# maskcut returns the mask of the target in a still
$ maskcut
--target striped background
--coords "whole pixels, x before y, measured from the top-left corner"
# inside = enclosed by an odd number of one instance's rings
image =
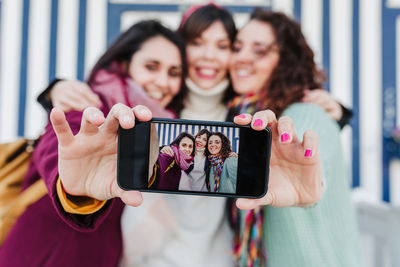
[[[227,136],[231,143],[232,150],[237,153],[239,148],[239,128],[212,126],[189,125],[187,124],[174,124],[156,123],[155,125],[158,132],[159,146],[169,145],[181,132],[186,132],[190,134],[194,137],[200,130],[205,128],[211,132],[220,132]]]
[[[248,12],[257,4],[276,10],[281,10],[299,19],[308,40],[315,52],[317,61],[327,72],[330,81],[326,85],[333,95],[345,105],[353,108],[355,114],[351,126],[343,129],[343,141],[353,186],[362,186],[374,199],[400,203],[400,176],[399,147],[394,145],[390,137],[392,128],[399,124],[400,112],[397,103],[400,97],[396,83],[400,74],[400,57],[396,50],[399,45],[399,28],[400,1],[371,0],[367,1],[329,0],[250,0],[246,1],[219,1],[234,12],[239,26],[246,21]],[[182,11],[189,5],[189,1],[143,1],[75,0],[0,0],[0,142],[8,141],[20,136],[35,137],[40,133],[47,122],[46,114],[35,101],[36,95],[55,77],[83,80],[96,60],[120,31],[138,20],[149,17],[156,17],[163,20],[167,25],[174,27],[178,25]]]
[[[248,12],[256,5],[283,11],[299,20],[308,41],[315,52],[317,61],[327,72],[330,81],[326,85],[334,97],[354,111],[351,127],[346,127],[342,133],[345,158],[349,165],[350,184],[361,190],[372,203],[390,202],[390,207],[397,207],[400,203],[400,146],[393,141],[391,133],[394,126],[400,127],[400,95],[399,91],[400,71],[400,0],[215,0],[234,12],[239,26],[246,21]],[[171,0],[0,0],[0,142],[12,140],[19,136],[36,137],[47,122],[47,116],[34,99],[54,77],[84,80],[93,64],[119,32],[138,20],[150,17],[156,17],[172,27],[177,27],[182,12],[188,5],[205,1]],[[373,260],[368,260],[366,266],[375,266],[378,256]],[[377,226],[373,230],[380,228],[386,230],[385,226]],[[365,253],[371,257],[371,250]]]

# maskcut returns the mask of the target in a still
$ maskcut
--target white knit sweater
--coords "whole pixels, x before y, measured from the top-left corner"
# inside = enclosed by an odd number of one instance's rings
[[[201,267],[206,266],[231,267],[234,263],[231,255],[233,234],[230,229],[225,214],[226,199],[219,197],[206,197],[145,193],[143,203],[140,207],[125,207],[122,217],[123,251],[121,266],[161,267],[165,266],[182,267]],[[181,118],[208,120],[225,120],[227,109],[222,103],[222,97],[229,83],[226,79],[214,88],[207,90],[200,89],[187,79],[189,92],[185,108],[181,114]]]

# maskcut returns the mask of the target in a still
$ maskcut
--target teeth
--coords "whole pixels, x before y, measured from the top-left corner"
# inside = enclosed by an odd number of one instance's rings
[[[238,70],[237,73],[237,75],[242,76],[246,76],[250,75],[250,71],[248,70]]]
[[[212,69],[201,69],[199,70],[201,74],[206,75],[210,75],[208,76],[214,75],[216,71]]]
[[[159,91],[148,91],[149,96],[154,99],[158,100],[162,99],[163,95],[163,93]]]

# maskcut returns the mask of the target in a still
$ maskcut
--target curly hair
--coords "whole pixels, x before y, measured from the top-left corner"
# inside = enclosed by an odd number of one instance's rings
[[[232,152],[231,143],[229,139],[223,133],[219,132],[212,132],[209,137],[208,140],[214,135],[219,136],[222,142],[222,144],[221,149],[219,153],[223,161],[225,161],[225,159],[229,157],[230,153]],[[212,154],[210,153],[208,147],[208,143],[206,148],[208,155]]]
[[[170,144],[170,146],[172,146],[174,145],[178,147],[179,148],[180,143],[182,139],[186,137],[193,141],[193,149],[191,155],[192,156],[194,156],[195,152],[195,141],[194,137],[190,134],[186,132],[181,132]]]
[[[314,53],[307,43],[298,23],[280,12],[273,12],[256,8],[251,15],[250,20],[254,20],[267,23],[272,27],[274,33],[279,54],[279,61],[269,80],[262,90],[263,99],[261,103],[262,108],[267,108],[273,110],[278,116],[291,104],[295,102],[299,102],[304,95],[304,90],[307,89],[313,90],[322,87],[326,77],[322,71],[318,69],[314,59]]]

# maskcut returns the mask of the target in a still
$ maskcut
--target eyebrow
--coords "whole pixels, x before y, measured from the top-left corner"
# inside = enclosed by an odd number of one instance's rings
[[[161,62],[157,60],[153,59],[146,59],[145,61],[146,63],[150,63],[154,64],[161,65]],[[171,68],[177,68],[182,69],[182,65],[172,65]]]

